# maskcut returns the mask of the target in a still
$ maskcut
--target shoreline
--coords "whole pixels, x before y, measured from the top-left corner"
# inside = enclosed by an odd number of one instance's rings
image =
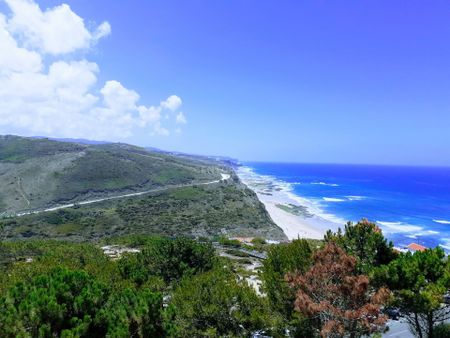
[[[284,233],[289,240],[300,238],[323,239],[327,230],[337,231],[340,226],[341,230],[349,220],[342,219],[336,215],[326,212],[322,204],[324,199],[326,203],[339,197],[322,197],[322,199],[305,198],[294,193],[294,186],[299,183],[292,183],[281,180],[274,176],[255,173],[253,168],[246,166],[239,166],[234,169],[241,182],[254,192],[259,200],[265,207],[271,219]],[[450,238],[443,230],[424,225],[411,223],[402,219],[398,221],[383,221],[375,219],[371,220],[381,228],[386,239],[393,242],[397,249],[402,250],[412,243],[417,243],[430,248],[440,246],[446,253],[450,253]],[[432,221],[442,227],[450,224],[448,219],[433,217]],[[344,196],[349,201],[359,201],[362,196]],[[359,219],[355,219],[351,222],[356,223]],[[324,183],[309,183],[313,184],[326,184]]]
[[[290,184],[283,182],[278,182],[272,177],[255,174],[252,169],[248,167],[238,167],[235,171],[240,180],[250,189],[255,192],[258,198],[264,205],[271,218],[276,225],[281,228],[290,241],[299,238],[322,239],[328,229],[335,231],[340,226],[342,227],[344,223],[332,215],[326,214],[310,201],[292,193]]]

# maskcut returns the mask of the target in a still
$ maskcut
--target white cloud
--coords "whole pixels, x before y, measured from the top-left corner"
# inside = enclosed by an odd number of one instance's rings
[[[174,111],[178,109],[182,105],[182,101],[181,98],[175,95],[171,95],[164,101],[162,101],[160,105],[164,108]]]
[[[111,34],[111,27],[109,23],[107,22],[103,22],[103,23],[99,25],[93,34],[93,36],[92,36],[94,40],[98,40],[102,38]]]
[[[32,0],[5,0],[12,11],[8,17],[0,12],[0,130],[18,130],[31,135],[45,135],[59,137],[82,137],[86,138],[118,140],[131,136],[137,129],[147,130],[148,134],[169,136],[170,132],[161,122],[161,115],[163,111],[176,112],[183,102],[177,95],[171,95],[157,106],[147,106],[139,104],[140,96],[136,91],[128,89],[116,80],[107,81],[100,90],[97,82],[98,65],[85,59],[77,59],[73,52],[82,49],[87,49],[99,39],[109,34],[111,30],[109,23],[104,22],[92,33],[86,28],[83,20],[65,4],[43,11]],[[47,54],[59,55],[65,53],[64,60],[48,59]],[[183,113],[176,115],[173,125],[179,122],[179,115],[185,120]],[[168,123],[174,118],[170,113]]]
[[[142,125],[154,123],[161,120],[161,109],[158,107],[153,107],[138,106],[138,111],[140,116],[141,124]]]
[[[40,55],[37,53],[18,46],[17,43],[5,27],[7,27],[6,18],[0,12],[0,45],[2,50],[0,53],[0,72],[5,73],[13,71],[27,71],[36,72],[42,69],[42,63]]]
[[[70,53],[80,49],[87,49],[98,39],[107,35],[110,33],[110,25],[106,22],[102,23],[93,33],[88,30],[84,24],[84,20],[71,10],[71,9],[66,3],[43,12],[36,3],[30,0],[5,0],[11,10],[13,15],[9,21],[9,30],[18,35],[23,41],[26,47],[37,49],[44,53],[55,54],[53,55]]]
[[[100,91],[103,96],[104,101],[106,106],[113,110],[123,112],[130,111],[136,109],[136,103],[139,99],[139,95],[135,91],[126,89],[120,82],[116,81],[107,81],[104,87]]]
[[[169,130],[161,126],[160,122],[157,122],[155,125],[154,130],[154,134],[160,135],[162,136],[166,136],[170,135],[170,134]]]
[[[186,118],[183,112],[180,111],[177,115],[176,118],[176,123],[179,124],[186,124],[187,122]]]

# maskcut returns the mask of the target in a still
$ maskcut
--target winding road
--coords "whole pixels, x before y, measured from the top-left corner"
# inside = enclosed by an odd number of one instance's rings
[[[217,180],[207,182],[199,183],[194,183],[179,185],[175,185],[143,191],[141,192],[131,193],[113,196],[95,199],[87,200],[79,202],[60,205],[40,210],[37,210],[21,212],[15,214],[16,217],[19,217],[27,215],[36,214],[64,209],[73,207],[77,205],[78,206],[91,204],[105,201],[130,197],[139,196],[151,193],[164,191],[171,189],[199,185],[207,185],[214,184],[228,180],[230,178],[230,174],[221,173],[221,178]]]

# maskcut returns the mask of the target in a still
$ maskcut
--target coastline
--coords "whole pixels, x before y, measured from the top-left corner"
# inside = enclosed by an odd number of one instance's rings
[[[343,228],[347,221],[357,222],[363,218],[367,218],[381,228],[385,237],[401,250],[405,249],[413,242],[429,248],[439,246],[450,254],[450,219],[446,213],[446,205],[438,205],[444,212],[430,212],[425,205],[416,206],[427,196],[437,196],[423,188],[419,197],[410,195],[408,190],[399,190],[392,186],[395,177],[391,173],[392,168],[385,168],[382,177],[387,178],[387,184],[382,190],[362,184],[357,179],[353,181],[353,186],[349,190],[348,171],[352,172],[352,167],[347,168],[342,181],[339,175],[340,168],[329,168],[317,176],[309,167],[303,168],[306,173],[304,178],[295,174],[295,169],[289,168],[280,171],[276,169],[255,169],[250,165],[235,166],[235,171],[242,183],[255,192],[259,201],[263,203],[271,219],[284,233],[289,240],[300,238],[322,239],[328,228],[335,232],[339,227]],[[408,188],[416,188],[412,183],[415,177],[428,177],[423,172],[407,171],[404,183]],[[366,179],[370,182],[378,177],[372,178],[370,170],[363,168]],[[432,175],[427,181],[429,185],[442,184]],[[301,191],[314,191],[311,197],[302,196]],[[339,211],[345,210],[348,218],[343,219]],[[392,201],[396,201],[399,205],[391,210]],[[445,202],[445,194],[440,194],[439,199]],[[332,176],[326,174],[332,169]],[[319,166],[319,172],[324,168]]]
[[[281,228],[289,240],[300,238],[323,239],[324,235],[328,229],[337,230],[338,226],[343,226],[343,220],[338,219],[332,215],[327,215],[316,205],[310,201],[292,193],[292,188],[290,184],[285,182],[279,181],[272,177],[256,174],[250,167],[240,166],[235,171],[239,178],[247,187],[255,192],[258,198],[264,205],[271,218],[277,226]]]

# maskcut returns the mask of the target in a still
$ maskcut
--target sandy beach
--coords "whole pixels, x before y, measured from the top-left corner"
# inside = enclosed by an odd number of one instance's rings
[[[279,226],[290,240],[300,238],[323,239],[325,232],[329,229],[335,230],[344,224],[342,220],[338,220],[332,215],[328,215],[323,213],[319,206],[308,200],[295,195],[291,192],[292,188],[287,183],[277,181],[270,177],[255,174],[250,168],[244,167],[239,167],[236,171],[241,181],[256,193],[259,199],[264,205],[273,221]]]

